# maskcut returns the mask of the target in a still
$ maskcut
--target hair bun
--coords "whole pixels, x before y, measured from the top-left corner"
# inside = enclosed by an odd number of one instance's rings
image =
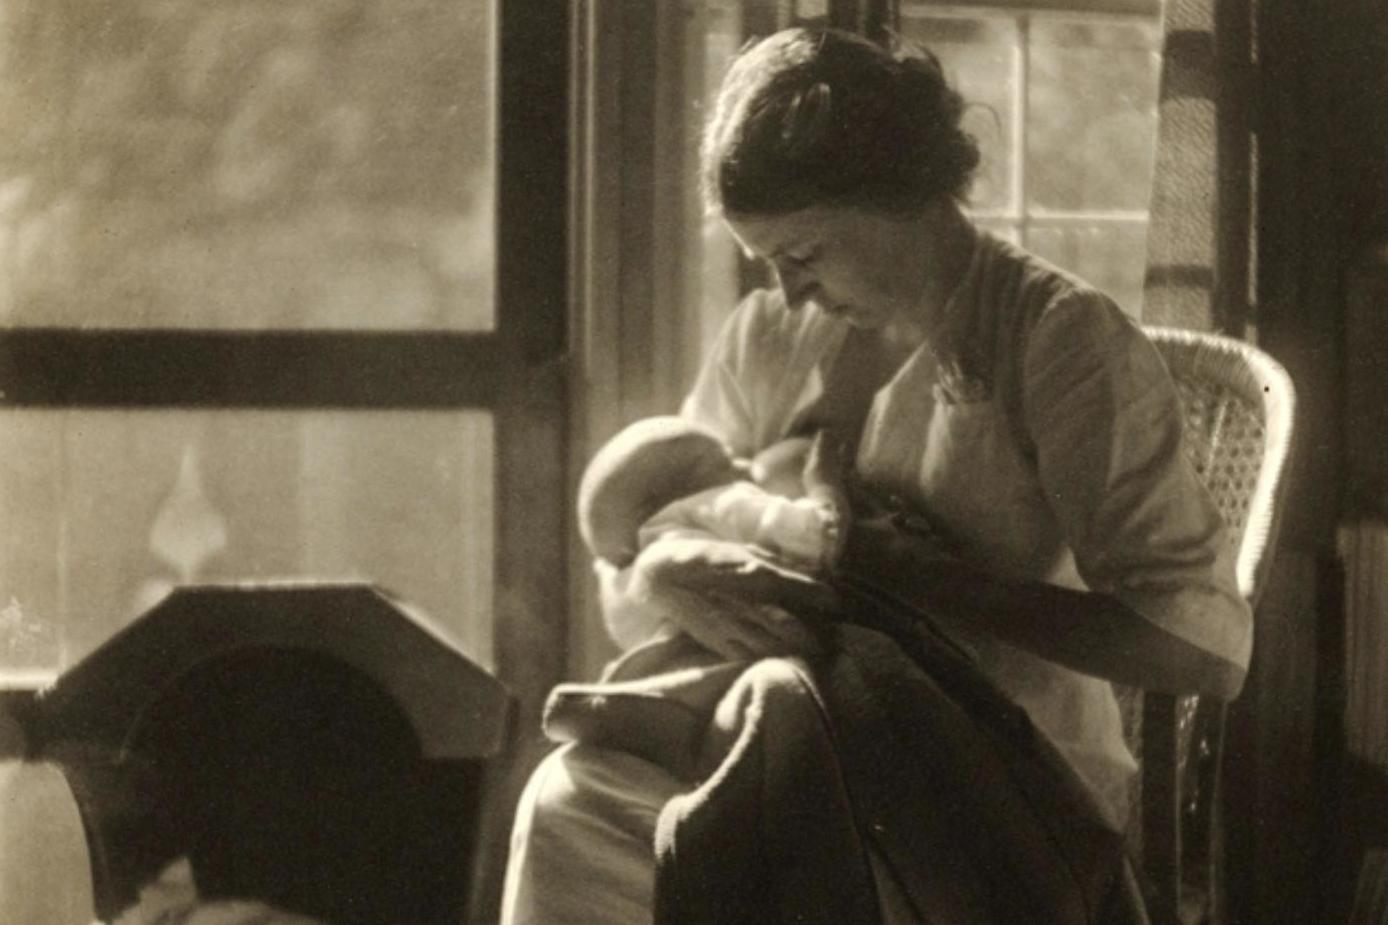
[[[941,63],[935,55],[923,49],[913,49],[910,53],[901,55],[898,59],[901,69],[902,86],[913,108],[925,122],[954,128],[959,124],[965,105],[960,94],[949,86]]]
[[[700,148],[701,185],[710,211],[749,214],[783,214],[814,205],[849,205],[898,213],[915,212],[942,195],[962,200],[979,160],[976,143],[961,126],[963,102],[945,78],[938,60],[927,52],[884,48],[858,35],[834,29],[791,28],[772,35],[740,54],[726,74]]]

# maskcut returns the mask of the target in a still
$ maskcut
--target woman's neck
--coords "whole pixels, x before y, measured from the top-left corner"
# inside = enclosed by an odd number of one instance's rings
[[[953,199],[943,198],[929,206],[913,224],[913,238],[917,245],[913,250],[921,278],[921,288],[913,308],[881,331],[883,343],[901,350],[912,350],[926,342],[939,342],[945,335],[949,327],[951,300],[962,283],[970,265],[978,232]]]

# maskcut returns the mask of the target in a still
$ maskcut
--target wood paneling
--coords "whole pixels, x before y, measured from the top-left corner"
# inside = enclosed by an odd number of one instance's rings
[[[1344,570],[1336,548],[1336,528],[1349,506],[1346,488],[1346,379],[1349,351],[1360,346],[1347,330],[1347,270],[1383,222],[1384,83],[1388,58],[1383,52],[1388,12],[1379,0],[1348,0],[1342,3],[1264,0],[1257,5],[1257,254],[1255,322],[1258,342],[1288,368],[1298,391],[1297,445],[1290,471],[1281,548],[1260,614],[1255,669],[1240,709],[1253,715],[1232,753],[1231,799],[1253,825],[1230,827],[1236,921],[1259,924],[1334,921],[1334,896],[1355,871],[1346,869],[1340,812],[1358,800],[1346,769],[1343,728],[1347,678]]]
[[[1385,243],[1368,249],[1350,270],[1346,327],[1346,426],[1347,500],[1352,516],[1388,517],[1388,238]]]

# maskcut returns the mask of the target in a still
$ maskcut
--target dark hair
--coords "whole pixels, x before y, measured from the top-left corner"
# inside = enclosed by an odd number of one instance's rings
[[[701,182],[705,204],[711,211],[750,214],[781,214],[820,204],[859,206],[900,213],[917,210],[942,194],[962,200],[980,159],[977,144],[960,126],[964,100],[947,84],[937,58],[921,49],[888,50],[854,34],[837,30],[795,28],[778,32],[746,48],[727,71],[705,131],[701,152]]]

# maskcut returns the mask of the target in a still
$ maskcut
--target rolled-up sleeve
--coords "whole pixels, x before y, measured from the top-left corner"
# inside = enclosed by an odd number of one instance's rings
[[[1252,617],[1235,581],[1236,543],[1187,458],[1182,443],[1182,418],[1176,390],[1156,349],[1110,300],[1095,291],[1072,292],[1046,310],[1029,337],[1024,368],[1023,411],[1027,430],[1034,445],[1041,484],[1076,559],[1080,575],[1091,589],[1110,593],[1157,626],[1241,668],[1247,667],[1252,641]]]
[[[817,364],[826,351],[836,344],[845,329],[811,306],[795,311],[788,310],[778,292],[758,289],[748,294],[728,318],[681,408],[681,416],[719,435],[736,456],[747,458],[787,435],[798,414],[819,391]]]
[[[761,293],[752,293],[724,323],[709,355],[703,363],[693,386],[683,401],[680,411],[682,417],[719,435],[735,456],[750,457],[758,448],[755,444],[755,413],[748,383],[748,358],[751,324],[755,320],[756,308],[753,302],[761,297]]]

